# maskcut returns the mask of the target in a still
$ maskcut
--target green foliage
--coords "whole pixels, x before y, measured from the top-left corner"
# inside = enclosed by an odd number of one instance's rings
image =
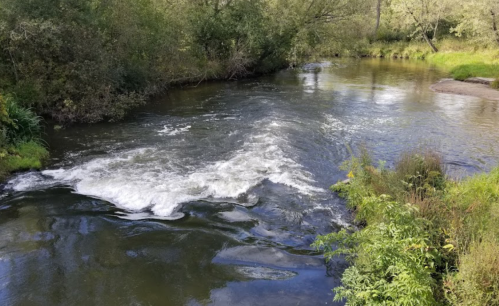
[[[499,89],[499,78],[496,79],[492,82],[490,86],[492,87],[490,88]]]
[[[499,168],[495,168],[490,173],[477,175],[458,183],[449,184],[445,197],[450,213],[447,217],[449,220],[450,225],[447,230],[451,239],[451,241],[459,252],[465,253],[474,242],[483,240],[489,237],[499,237],[499,229],[496,225],[499,220]]]
[[[48,157],[48,152],[40,143],[33,141],[24,142],[5,148],[0,148],[0,179],[4,179],[9,173],[17,171],[35,169],[40,169],[43,163]]]
[[[352,261],[353,265],[344,272],[342,279],[343,286],[336,288],[335,300],[347,299],[347,305],[435,305],[436,301],[433,295],[433,289],[436,283],[432,276],[439,256],[430,243],[430,235],[425,229],[425,220],[416,217],[416,208],[410,204],[404,205],[389,200],[388,196],[364,198],[362,205],[364,209],[369,211],[368,224],[363,230],[349,234],[344,230],[340,232],[318,237],[314,245],[317,249],[326,248],[325,258],[331,258],[338,255],[347,255]],[[337,250],[327,249],[333,244],[337,246]]]
[[[9,120],[5,125],[7,139],[12,144],[21,142],[38,141],[41,136],[41,118],[28,109],[21,107],[11,98],[7,98],[6,107],[6,112],[7,110]]]
[[[4,178],[11,172],[22,170],[35,169],[40,169],[44,160],[48,157],[48,153],[41,143],[41,118],[36,115],[30,110],[20,107],[12,97],[5,97],[0,95],[0,179]]]
[[[257,73],[266,73],[284,66],[298,25],[294,23],[281,24],[275,5],[269,1],[257,1],[243,0],[225,1],[99,0],[91,1],[57,0],[25,1],[3,0],[0,9],[0,44],[5,47],[0,50],[0,90],[11,93],[23,107],[31,107],[39,113],[46,114],[61,122],[94,122],[104,120],[119,120],[131,109],[144,103],[147,96],[160,92],[172,84],[218,78],[234,79]]]
[[[19,144],[12,149],[11,150],[11,154],[6,158],[5,163],[7,170],[11,172],[13,171],[35,169],[40,169],[44,160],[48,157],[48,153],[46,149],[42,146],[35,142],[31,141],[29,142],[24,142]]]
[[[388,195],[392,198],[398,201],[404,202],[408,199],[417,200],[421,200],[428,195],[435,195],[442,191],[445,185],[440,156],[432,151],[423,149],[415,150],[409,153],[403,154],[397,163],[395,171],[390,171],[385,168],[383,162],[380,162],[380,166],[376,168],[372,165],[372,161],[366,150],[363,149],[360,158],[353,157],[342,165],[341,170],[350,171],[352,178],[348,184],[339,183],[332,187],[333,191],[339,192],[341,196],[345,197],[350,207],[356,209],[356,216],[357,220],[363,222],[370,213],[362,211],[363,205],[360,205],[365,197],[384,195]]]
[[[454,305],[461,305],[478,306],[485,305],[494,306],[499,305],[499,242],[487,240],[482,242],[474,242],[471,246],[468,253],[463,254],[460,258],[459,272],[450,274],[446,280],[447,299]]]
[[[491,0],[470,1],[460,10],[450,1],[426,0],[422,1],[406,0],[381,1],[377,0],[232,0],[228,1],[216,0],[97,0],[87,1],[65,0],[44,0],[32,1],[2,0],[0,7],[0,78],[0,91],[11,94],[21,106],[63,122],[91,122],[122,119],[131,109],[144,103],[149,96],[160,92],[175,84],[215,79],[235,79],[251,75],[271,72],[288,65],[295,65],[307,59],[317,59],[324,55],[377,56],[420,59],[431,57],[431,44],[441,45],[445,38],[459,36],[463,40],[479,37],[484,38],[473,41],[481,46],[492,44],[494,35],[489,8],[495,11],[498,5]],[[379,29],[373,28],[378,16],[376,8],[380,4]]]
[[[461,65],[451,70],[451,73],[454,79],[460,80],[464,80],[471,77],[497,77],[499,74],[499,65],[494,65],[479,63],[475,64]]]
[[[499,251],[499,229],[497,225],[499,221],[499,168],[495,168],[490,173],[476,175],[461,182],[456,182],[450,185],[445,200],[447,204],[447,215],[448,225],[446,229],[448,236],[448,242],[455,246],[455,251],[457,255],[457,269],[446,276],[445,286],[447,299],[454,305],[499,305],[499,264],[497,255]]]
[[[9,114],[7,108],[7,99],[3,96],[0,93],[0,124],[3,125],[11,124],[12,123],[10,117],[9,119]]]
[[[499,271],[498,267],[499,237],[499,174],[499,167],[486,174],[479,174],[461,181],[445,180],[440,156],[428,150],[418,150],[402,155],[398,161],[394,170],[387,170],[382,162],[378,168],[374,168],[365,150],[359,159],[354,157],[344,165],[343,169],[349,171],[350,182],[337,184],[332,188],[346,198],[350,207],[355,208],[356,218],[362,227],[359,231],[342,231],[318,237],[314,245],[317,249],[324,249],[326,258],[342,255],[351,261],[352,266],[345,271],[342,278],[343,286],[336,288],[336,299],[347,299],[347,305],[435,305],[440,304],[463,305],[499,305]]]
[[[428,59],[429,62],[449,70],[453,78],[459,80],[463,80],[470,77],[486,77],[495,78],[499,77],[499,52],[495,50],[485,49],[474,50],[476,51],[462,50],[455,52],[442,53],[429,56]]]
[[[403,154],[397,163],[395,171],[395,176],[404,186],[406,194],[421,199],[434,194],[438,191],[443,189],[445,185],[443,173],[442,161],[440,156],[434,152],[429,150],[420,150]]]
[[[389,43],[383,42],[378,42],[365,46],[358,51],[357,56],[381,57],[392,58],[405,58],[426,60],[430,63],[449,71],[453,78],[459,80],[464,80],[471,77],[480,77],[499,78],[499,51],[494,49],[486,48],[460,40],[452,39],[446,39],[438,42],[437,45],[441,52],[435,54],[426,46],[419,42],[395,42]]]

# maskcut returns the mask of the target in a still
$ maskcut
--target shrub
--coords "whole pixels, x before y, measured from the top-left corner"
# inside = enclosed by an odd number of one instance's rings
[[[349,234],[346,230],[318,237],[313,246],[319,249],[326,249],[325,256],[328,260],[337,255],[345,255],[354,264],[346,270],[342,277],[342,286],[334,289],[336,293],[335,300],[347,299],[347,305],[436,305],[436,300],[432,294],[437,282],[432,278],[439,255],[430,243],[430,234],[426,231],[425,220],[416,217],[416,208],[410,204],[404,205],[391,201],[388,196],[365,198],[362,206],[369,210],[368,226],[362,230]],[[337,250],[332,249],[332,245],[337,245]]]
[[[402,155],[396,164],[395,171],[389,171],[384,166],[384,162],[379,162],[379,168],[373,166],[371,158],[365,149],[362,149],[361,158],[353,157],[341,166],[342,170],[349,171],[352,178],[348,184],[337,184],[333,186],[332,190],[340,193],[340,195],[346,198],[349,206],[356,210],[356,217],[358,221],[364,221],[364,214],[361,209],[362,199],[367,196],[380,195],[384,194],[390,196],[397,201],[414,203],[423,201],[427,196],[436,194],[445,187],[444,171],[440,155],[430,150],[418,149]]]
[[[8,114],[9,122],[5,124],[6,130],[6,136],[10,143],[34,141],[39,141],[41,134],[41,117],[38,116],[30,110],[19,106],[12,98],[7,98],[6,106],[6,110]]]
[[[428,150],[417,150],[401,156],[393,171],[385,169],[383,163],[377,168],[372,167],[370,157],[353,158],[343,166],[350,168],[350,184],[337,184],[334,190],[341,192],[355,209],[357,220],[362,222],[363,228],[351,233],[346,230],[318,237],[314,245],[317,249],[325,249],[325,256],[329,259],[337,255],[346,255],[353,265],[345,271],[342,278],[343,286],[336,288],[336,299],[347,299],[347,305],[429,305],[449,303],[453,305],[499,305],[499,226],[499,167],[486,174],[479,174],[461,181],[445,180],[440,156]]]
[[[424,198],[429,193],[434,193],[438,190],[442,190],[444,186],[444,170],[442,164],[441,156],[433,151],[420,149],[415,151],[402,154],[402,155],[396,165],[395,174],[398,180],[404,185],[404,189],[408,192],[408,196],[413,197],[415,196],[420,199]]]
[[[491,84],[491,87],[495,89],[499,89],[499,78],[495,79]]]

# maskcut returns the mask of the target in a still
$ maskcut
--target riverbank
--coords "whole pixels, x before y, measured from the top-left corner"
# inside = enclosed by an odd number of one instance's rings
[[[20,107],[13,97],[0,95],[0,183],[7,178],[9,174],[19,171],[34,169],[40,169],[43,163],[48,157],[49,153],[42,143],[41,136],[41,118],[35,115],[31,110]]]
[[[436,92],[472,96],[495,101],[499,101],[499,91],[494,89],[489,85],[478,83],[467,82],[450,79],[444,79],[439,82],[431,86],[430,89]]]
[[[454,79],[459,80],[463,80],[473,77],[483,77],[499,79],[499,50],[493,47],[487,48],[480,46],[476,46],[467,42],[461,41],[454,39],[447,39],[436,43],[440,51],[435,54],[425,43],[419,42],[396,42],[392,43],[378,42],[368,45],[349,55],[365,57],[395,58],[424,60],[441,68],[447,70]],[[494,83],[493,86],[498,86]]]
[[[34,169],[41,170],[44,161],[48,158],[49,154],[46,148],[40,144],[32,141],[26,142],[5,148],[0,148],[0,183],[6,180],[10,174],[20,171],[24,171]]]
[[[353,264],[343,274],[341,287],[334,289],[337,293],[336,299],[347,299],[352,305],[396,303],[400,305],[411,304],[418,300],[418,305],[499,305],[499,274],[497,254],[499,250],[499,229],[496,225],[499,220],[499,167],[489,173],[476,175],[457,182],[445,177],[440,156],[430,151],[422,150],[401,156],[394,170],[385,169],[382,164],[375,168],[369,156],[364,152],[360,158],[354,158],[344,165],[351,179],[349,184],[337,184],[333,189],[346,198],[350,208],[354,210],[360,231],[346,230],[318,237],[315,246],[326,250],[325,257],[330,258],[345,254]]]

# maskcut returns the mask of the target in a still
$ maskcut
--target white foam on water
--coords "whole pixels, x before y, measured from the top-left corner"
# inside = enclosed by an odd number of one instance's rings
[[[188,125],[184,127],[175,128],[165,125],[163,129],[157,132],[160,134],[165,134],[169,136],[174,136],[179,134],[185,132],[189,131],[191,127],[192,126]]]
[[[16,176],[8,182],[5,189],[7,190],[22,191],[38,190],[43,189],[49,188],[55,186],[59,184],[58,182],[52,179],[45,178],[40,172],[29,172],[27,173],[23,173]]]
[[[363,128],[361,125],[357,123],[358,124],[349,125],[345,123],[339,119],[330,114],[326,114],[325,117],[325,121],[322,126],[324,130],[329,131],[336,131],[351,132],[355,132]]]
[[[16,191],[43,189],[58,184],[70,185],[77,193],[109,201],[119,207],[134,212],[151,210],[153,214],[163,217],[179,216],[177,211],[180,203],[205,199],[219,199],[230,198],[235,199],[246,193],[266,179],[276,183],[289,186],[306,195],[325,190],[315,187],[311,174],[306,171],[297,163],[286,156],[286,140],[274,130],[278,128],[270,122],[256,122],[255,127],[256,133],[250,134],[241,148],[231,154],[228,159],[199,165],[195,170],[176,167],[167,161],[174,160],[181,165],[181,157],[172,155],[167,149],[153,148],[146,148],[110,154],[110,156],[95,159],[72,168],[41,171],[43,175],[30,173],[16,178],[10,182],[9,187]]]
[[[350,133],[355,133],[363,130],[367,130],[379,132],[381,127],[390,126],[396,124],[396,120],[392,117],[365,118],[361,117],[353,118],[352,117],[350,121],[356,122],[353,124],[349,124],[345,123],[339,119],[330,114],[326,114],[324,123],[322,125],[322,129],[326,132],[333,132],[338,131]]]

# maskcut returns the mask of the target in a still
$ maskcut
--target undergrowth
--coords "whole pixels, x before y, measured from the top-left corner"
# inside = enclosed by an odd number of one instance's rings
[[[9,173],[22,170],[36,169],[40,169],[44,160],[48,158],[48,153],[43,144],[41,138],[41,118],[28,109],[19,106],[17,102],[10,96],[5,97],[0,94],[0,180],[3,180]]]
[[[348,305],[499,305],[499,226],[499,167],[489,173],[477,175],[460,181],[454,181],[446,178],[440,155],[428,150],[417,150],[401,155],[394,169],[387,169],[382,162],[376,168],[366,151],[359,158],[354,157],[343,165],[342,169],[349,172],[350,182],[337,184],[331,188],[347,199],[348,206],[354,211],[358,229],[345,229],[339,232],[317,237],[314,246],[325,251],[327,260],[339,255],[345,255],[352,265],[342,275],[342,286],[335,288],[336,300],[346,299]]]

